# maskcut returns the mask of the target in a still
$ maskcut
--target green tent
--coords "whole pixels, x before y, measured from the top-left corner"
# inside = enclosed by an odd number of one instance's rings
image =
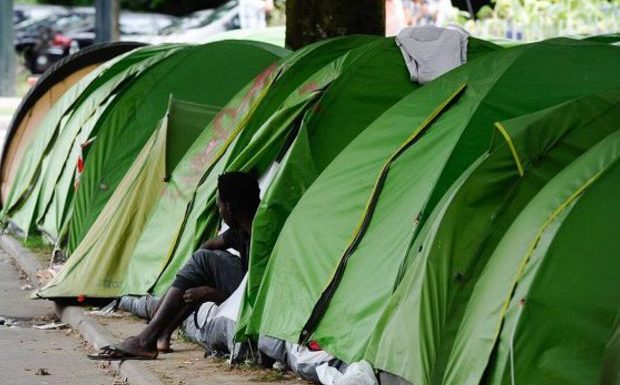
[[[75,248],[99,214],[134,159],[135,155],[149,138],[159,120],[165,112],[169,95],[173,94],[176,98],[221,108],[260,71],[287,53],[284,49],[258,42],[224,41],[198,46],[183,46],[173,55],[151,66],[131,82],[107,108],[103,116],[97,121],[95,129],[97,137],[89,152],[80,181],[80,187],[75,194],[73,211],[69,224],[69,253]]]
[[[127,270],[128,256],[136,242],[153,207],[158,200],[169,180],[169,176],[187,150],[217,112],[212,107],[171,99],[167,114],[142,149],[82,241],[74,251],[59,275],[38,293],[39,296],[53,297],[74,296],[76,292],[68,292],[66,288],[75,288],[81,295],[107,297],[117,296]]]
[[[508,250],[515,251],[532,244],[524,237],[510,232],[524,214],[543,195],[548,206],[565,208],[556,190],[545,195],[544,191],[579,160],[617,134],[620,115],[620,88],[592,95],[496,125],[497,130],[492,148],[459,178],[438,204],[407,255],[406,273],[380,319],[365,355],[377,368],[402,377],[415,384],[478,384],[488,362],[499,325],[492,317],[506,317],[520,311],[520,300],[533,301],[531,307],[545,306],[545,311],[535,313],[542,318],[525,324],[536,329],[540,338],[531,336],[520,354],[537,344],[539,351],[528,358],[534,358],[543,354],[545,349],[551,350],[562,367],[554,376],[546,372],[547,382],[540,378],[517,381],[527,383],[595,383],[602,354],[620,302],[620,297],[608,286],[614,284],[600,270],[612,269],[613,252],[606,255],[608,259],[593,266],[591,278],[582,277],[577,280],[567,276],[547,279],[545,293],[559,292],[572,298],[569,290],[586,290],[577,283],[582,282],[591,288],[588,301],[598,300],[601,307],[586,321],[571,315],[576,309],[568,298],[554,297],[545,305],[540,304],[541,295],[534,299],[525,294],[515,299],[510,307],[501,307],[507,292],[512,298],[514,286],[501,290],[502,285],[515,285],[517,280],[486,271],[495,263],[515,274],[525,265],[507,263],[507,256],[498,254],[500,245],[512,236]],[[506,383],[505,351],[503,356],[497,355],[494,364],[499,369],[497,384]],[[580,348],[589,357],[583,362],[572,362],[578,375],[564,367]],[[553,318],[548,327],[563,334],[570,330],[572,341],[554,340],[553,333],[542,327]],[[471,313],[478,305],[489,310],[488,316]],[[465,351],[458,343],[472,344],[478,340],[477,348]],[[529,222],[521,231],[540,229]],[[584,258],[584,250],[577,247],[575,258]],[[564,265],[571,273],[579,261]],[[600,246],[611,251],[612,241]],[[579,185],[579,178],[572,178],[571,186]],[[584,313],[588,311],[586,302],[579,305]],[[472,297],[472,291],[482,296],[479,301]],[[590,381],[578,382],[585,376],[590,376]],[[598,290],[591,280],[601,282]],[[513,330],[504,324],[505,334]],[[557,267],[552,274],[560,274],[561,268]],[[486,354],[479,344],[487,344]],[[575,324],[561,320],[575,319]],[[479,361],[477,375],[474,361]],[[609,218],[600,214],[602,222]],[[584,237],[574,236],[580,243]],[[595,340],[599,347],[592,350]],[[560,263],[566,263],[564,254]],[[526,371],[535,372],[531,366]]]
[[[377,39],[369,36],[355,36],[325,41],[309,46],[287,58],[267,77],[240,94],[225,109],[230,114],[221,114],[223,121],[214,121],[226,132],[237,134],[215,159],[196,167],[195,162],[188,157],[179,164],[179,182],[173,185],[180,191],[163,195],[148,222],[137,244],[128,267],[128,277],[121,292],[128,294],[144,294],[153,289],[160,294],[167,288],[175,273],[199,244],[205,233],[212,234],[216,231],[219,219],[214,211],[216,178],[234,158],[248,161],[246,169],[254,168],[264,171],[280,152],[292,121],[304,110],[305,105],[316,97],[312,91],[317,87],[313,82],[333,78],[338,72],[334,63],[353,50]],[[209,227],[206,226],[206,219],[197,218],[204,213],[208,215]],[[183,176],[189,171],[194,172],[192,177]],[[184,253],[179,252],[179,245],[183,247]],[[293,101],[285,106],[287,99]]]
[[[272,66],[266,70],[240,92],[213,120],[207,118],[197,132],[197,139],[191,144],[186,133],[187,125],[196,125],[196,116],[185,106],[183,114],[174,114],[176,102],[168,114],[175,117],[172,125],[173,129],[168,131],[165,147],[167,152],[174,147],[181,156],[172,165],[166,157],[165,184],[160,175],[144,166],[144,159],[139,158],[125,177],[95,221],[96,226],[90,227],[83,241],[79,243],[62,275],[38,293],[39,297],[52,297],[84,295],[102,297],[116,296],[126,292],[133,293],[145,293],[152,284],[148,279],[155,279],[162,269],[162,264],[179,225],[183,224],[185,206],[192,203],[196,187],[212,167],[218,164],[233,142],[240,147],[239,140],[246,144],[251,138],[250,133],[260,127],[261,119],[269,119],[272,101],[289,96],[295,77],[304,80],[313,64],[348,51],[352,46],[361,44],[375,38],[360,37],[343,39],[335,44],[317,44],[316,48],[324,49],[331,45],[331,52],[323,52],[318,61],[314,55],[294,55],[278,67]],[[140,202],[132,203],[139,195],[139,189],[128,193],[127,188],[136,176],[155,179],[147,182],[154,189],[162,189],[158,194],[153,194],[147,204]],[[100,230],[112,223],[124,223],[113,231],[105,232]],[[196,112],[209,110],[208,106],[195,105]],[[293,65],[302,56],[306,60],[299,65]],[[277,77],[278,85],[271,85]],[[145,245],[149,250],[142,254]],[[123,206],[122,213],[117,212]]]
[[[114,90],[127,79],[143,68],[141,63],[152,62],[174,50],[174,46],[162,46],[138,49],[117,58],[99,67],[83,78],[66,92],[48,111],[42,121],[20,164],[17,174],[9,190],[9,194],[3,208],[2,215],[5,220],[9,214],[13,222],[28,235],[43,183],[42,178],[51,178],[61,172],[56,169],[47,170],[49,163],[53,167],[59,164],[61,170],[75,138],[81,127],[64,130],[64,126],[68,119],[75,114],[76,109],[88,99],[89,110],[82,114],[77,114],[86,117],[93,113],[97,106],[103,103]],[[49,154],[56,148],[62,149],[59,159]]]
[[[292,341],[316,341],[327,351],[349,363],[363,358],[373,331],[395,288],[406,271],[405,258],[430,213],[450,186],[488,147],[494,122],[533,112],[580,96],[620,85],[618,48],[608,45],[562,39],[556,39],[490,53],[447,74],[405,97],[375,121],[344,149],[307,190],[287,220],[273,249],[246,332],[250,334],[264,334]]]
[[[41,143],[26,161],[23,174],[27,177],[19,179],[12,190],[23,193],[14,195],[19,197],[19,205],[8,205],[5,210],[19,227],[28,231],[34,222],[53,239],[59,237],[63,228],[71,230],[69,248],[71,252],[82,231],[86,231],[109,197],[114,192],[114,188],[156,126],[166,107],[169,94],[174,93],[189,100],[222,106],[257,73],[286,53],[283,49],[256,42],[227,41],[199,46],[166,46],[138,50],[132,55],[117,61],[111,68],[118,71],[105,71],[106,77],[98,76],[98,83],[90,84],[90,78],[83,80],[70,91],[71,108],[57,108],[40,130],[47,134],[34,138]],[[77,195],[73,196],[73,186],[76,175],[75,165],[80,157],[87,158]],[[144,59],[143,51],[151,56],[139,62],[128,60],[135,56]],[[211,76],[202,76],[204,69],[209,69]],[[93,142],[86,148],[83,144]],[[57,138],[52,135],[59,131]]]
[[[238,331],[242,333],[252,309],[273,246],[286,219],[301,197],[327,165],[362,131],[389,108],[405,96],[421,86],[416,83],[411,83],[400,52],[391,39],[382,39],[360,49],[362,54],[353,57],[351,63],[339,78],[332,83],[310,111],[305,114],[294,142],[280,164],[274,179],[264,196],[253,223],[250,259],[250,272],[242,311],[237,324]],[[472,61],[500,47],[481,40],[470,38],[468,48],[468,60]]]

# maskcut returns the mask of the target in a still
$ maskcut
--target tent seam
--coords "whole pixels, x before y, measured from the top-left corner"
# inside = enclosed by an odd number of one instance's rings
[[[524,168],[513,141],[506,129],[500,122],[495,122],[494,127],[500,132],[502,136],[505,140],[510,150],[515,161],[518,172],[521,177],[525,176],[524,175]]]

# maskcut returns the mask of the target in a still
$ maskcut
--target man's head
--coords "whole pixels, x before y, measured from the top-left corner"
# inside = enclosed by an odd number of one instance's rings
[[[247,173],[239,172],[230,172],[219,175],[218,180],[218,196],[217,203],[220,215],[224,221],[231,227],[237,227],[245,221],[251,222],[255,214],[260,201],[260,190],[256,179]]]

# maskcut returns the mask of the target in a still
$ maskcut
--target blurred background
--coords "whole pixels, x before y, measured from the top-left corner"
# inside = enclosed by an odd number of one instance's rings
[[[13,35],[16,58],[15,94],[22,96],[39,75],[59,60],[96,42],[113,41],[135,41],[150,44],[181,42],[186,43],[199,43],[228,38],[244,38],[264,41],[284,46],[286,0],[27,0],[15,0],[13,6]],[[620,31],[620,0],[385,0],[385,32],[387,36],[396,35],[401,28],[429,24],[444,26],[451,24],[460,25],[472,34],[488,40],[499,40],[503,43],[533,41],[555,36],[572,36],[609,33]]]

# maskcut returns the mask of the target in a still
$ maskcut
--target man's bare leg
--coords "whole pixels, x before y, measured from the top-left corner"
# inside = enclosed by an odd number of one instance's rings
[[[153,319],[157,313],[157,312],[161,306],[161,305],[165,299],[166,296],[168,292],[167,290],[157,301],[154,306],[152,310],[151,315],[149,321]]]
[[[156,344],[158,351],[163,352],[170,352],[170,341],[172,334],[182,323],[188,317],[197,309],[199,305],[193,304],[186,304],[184,307],[164,330],[159,336],[157,340]]]
[[[186,305],[163,331],[157,340],[157,349],[160,351],[169,351],[170,347],[170,339],[172,334],[191,313],[197,310],[200,305],[205,302],[213,302],[219,305],[226,299],[225,295],[213,288],[208,286],[202,286],[200,287],[190,288],[185,291],[183,297],[186,303]]]

